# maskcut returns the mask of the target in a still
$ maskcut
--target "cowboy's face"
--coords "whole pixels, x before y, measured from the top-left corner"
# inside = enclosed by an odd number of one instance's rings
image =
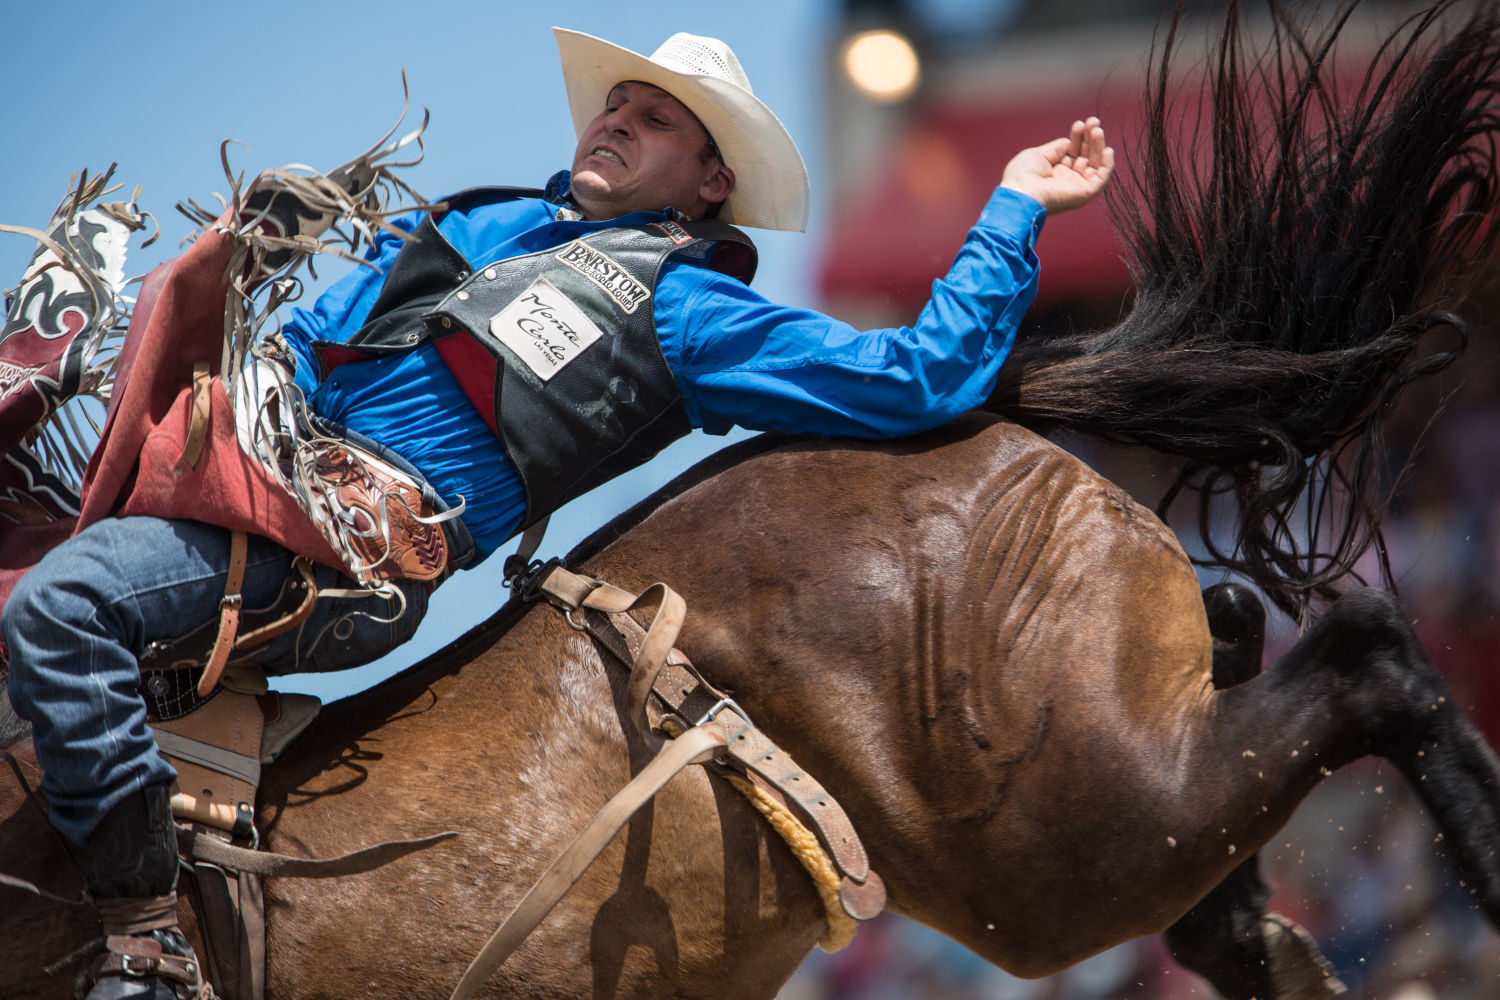
[[[702,158],[710,136],[692,112],[664,90],[642,82],[628,81],[617,84],[607,97],[603,111],[588,125],[579,141],[572,166],[572,195],[588,219],[603,220],[636,211],[658,211],[671,206],[693,218],[700,218],[710,205],[727,197],[733,186],[733,174],[716,155]]]

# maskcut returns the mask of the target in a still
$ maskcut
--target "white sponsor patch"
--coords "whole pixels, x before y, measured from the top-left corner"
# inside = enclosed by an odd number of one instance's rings
[[[575,240],[564,247],[555,255],[556,259],[577,271],[607,293],[616,304],[627,314],[632,314],[640,304],[650,298],[651,290],[636,280],[609,256],[581,242]]]
[[[543,381],[547,381],[575,359],[590,345],[602,336],[602,332],[571,300],[544,277],[538,277],[524,292],[490,319],[490,332],[503,344],[512,351]]]

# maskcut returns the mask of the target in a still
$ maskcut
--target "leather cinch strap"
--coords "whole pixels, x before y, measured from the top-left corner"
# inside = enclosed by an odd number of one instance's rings
[[[780,800],[815,834],[841,878],[837,900],[849,917],[870,920],[884,908],[885,890],[846,814],[830,794],[756,727],[734,701],[705,681],[673,644],[685,619],[685,601],[664,584],[654,584],[638,596],[551,564],[533,568],[525,581],[518,582],[525,597],[543,597],[564,611],[570,624],[599,640],[621,663],[630,664],[627,711],[633,725],[657,757],[599,812],[502,922],[468,969],[449,1000],[468,1000],[544,918],[634,813],[674,776],[690,764],[714,761],[735,769]],[[627,613],[656,608],[650,627],[644,629]],[[651,725],[653,701],[659,703],[657,728]],[[657,730],[680,733],[673,739],[664,739]]]
[[[625,788],[621,790],[571,843],[498,928],[472,962],[453,993],[451,1000],[468,1000],[544,918],[630,818],[676,774],[690,764],[708,761],[726,741],[723,732],[711,724],[693,729],[668,744]]]
[[[653,750],[663,743],[648,722],[648,705],[659,702],[662,727],[682,731],[711,720],[718,724],[728,738],[724,760],[763,787],[771,788],[817,836],[845,880],[844,906],[851,916],[867,920],[883,907],[884,893],[850,820],[832,795],[756,726],[739,704],[705,680],[674,644],[685,616],[685,601],[663,584],[654,584],[638,596],[556,566],[551,568],[536,589],[552,603],[566,611],[573,626],[585,629],[631,669],[627,701],[629,718]],[[655,606],[659,606],[649,628],[643,630],[627,612]],[[582,624],[576,620],[578,610],[584,611]]]

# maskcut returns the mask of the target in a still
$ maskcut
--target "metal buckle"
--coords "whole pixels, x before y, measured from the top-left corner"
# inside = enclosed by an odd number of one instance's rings
[[[521,581],[529,577],[530,573],[537,567],[539,560],[535,560],[527,564],[513,554],[504,561],[502,573],[502,584],[507,588],[514,590]]]
[[[589,628],[588,624],[585,620],[575,619],[574,616],[575,611],[587,614],[587,609],[580,607],[564,609],[564,618],[569,627],[578,632],[588,632]]]
[[[722,708],[728,708],[737,714],[750,728],[755,728],[755,724],[748,714],[731,698],[726,696],[721,698],[715,703],[694,723],[694,727],[703,725],[712,720]]]
[[[126,954],[121,954],[120,971],[122,975],[137,977],[143,977],[155,975],[158,968],[159,960],[147,956]]]
[[[522,570],[506,577],[504,583],[524,602],[534,602],[542,596],[540,586],[553,569],[562,564],[562,558],[555,557],[545,560],[534,560]]]
[[[248,803],[240,802],[236,804],[236,815],[231,835],[237,842],[250,844],[250,849],[255,850],[259,848],[259,832],[254,823],[254,808]]]

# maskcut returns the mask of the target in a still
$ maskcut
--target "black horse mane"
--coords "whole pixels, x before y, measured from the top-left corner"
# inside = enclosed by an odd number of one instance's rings
[[[1379,538],[1380,521],[1399,478],[1386,469],[1381,424],[1408,385],[1455,362],[1467,342],[1468,329],[1457,311],[1465,267],[1493,250],[1497,188],[1495,143],[1500,121],[1500,26],[1491,5],[1480,4],[1464,25],[1450,26],[1457,0],[1445,0],[1406,21],[1384,41],[1355,95],[1338,94],[1334,81],[1335,49],[1358,0],[1320,29],[1307,28],[1274,2],[1269,43],[1250,43],[1235,2],[1208,59],[1204,104],[1179,110],[1167,98],[1183,27],[1180,9],[1166,27],[1148,73],[1148,123],[1129,177],[1119,178],[1109,206],[1124,235],[1136,285],[1133,307],[1118,325],[1093,332],[1019,340],[986,407],[1024,423],[1073,429],[1112,441],[1142,445],[1186,460],[1158,510],[1163,515],[1180,494],[1196,494],[1199,532],[1208,554],[1198,562],[1245,574],[1287,613],[1304,618],[1375,544],[1386,586],[1393,585]],[[1234,509],[1233,547],[1215,541],[1211,515],[1228,502]],[[1206,112],[1207,133],[1173,134],[1180,111],[1190,123]],[[1454,331],[1445,347],[1422,346],[1427,335],[1442,327]]]

